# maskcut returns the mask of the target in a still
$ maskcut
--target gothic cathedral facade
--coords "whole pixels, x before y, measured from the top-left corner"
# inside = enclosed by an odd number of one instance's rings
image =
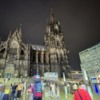
[[[0,39],[0,77],[18,77],[22,76],[23,77],[32,76],[37,73],[39,73],[42,77],[45,72],[56,72],[60,75],[58,76],[62,76],[62,75],[64,71],[66,76],[70,76],[70,68],[68,60],[68,53],[69,53],[65,46],[64,41],[64,37],[61,30],[61,26],[59,21],[57,21],[57,20],[53,12],[52,11],[50,21],[48,21],[46,29],[46,32],[44,38],[44,45],[36,45],[25,43],[23,42],[22,37],[23,36],[21,28],[15,30],[13,33],[11,31],[10,33],[7,40],[5,41],[1,41]]]

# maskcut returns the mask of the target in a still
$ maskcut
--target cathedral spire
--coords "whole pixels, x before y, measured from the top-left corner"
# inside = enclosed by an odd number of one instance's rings
[[[50,25],[48,24],[50,24],[47,18],[47,24],[46,29],[46,33],[50,33]]]
[[[20,24],[19,33],[20,37],[22,37],[22,24]]]
[[[11,29],[8,36],[8,39],[10,39],[12,35]]]
[[[50,22],[53,23],[56,21],[56,20],[53,8],[51,10],[51,15]]]
[[[18,33],[18,28],[17,26],[15,32]]]

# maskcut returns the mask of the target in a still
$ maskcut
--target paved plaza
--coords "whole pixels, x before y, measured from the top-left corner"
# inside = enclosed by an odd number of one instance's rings
[[[50,88],[48,87],[46,87],[43,92],[43,99],[41,100],[56,100],[56,96],[52,96],[50,92]],[[64,91],[64,87],[62,86],[60,86],[60,100],[74,100],[73,95],[74,94],[68,94],[67,98]],[[0,82],[2,82],[4,84],[9,88],[10,88],[10,84],[17,83],[21,82],[20,81],[20,79],[12,79],[9,81],[4,83],[4,79],[1,79],[0,77]],[[22,95],[21,100],[29,100],[29,94],[26,90],[26,92],[22,92]],[[94,96],[94,100],[100,100],[98,98],[100,97],[95,95]],[[33,81],[29,81],[33,79],[28,79],[27,81],[28,83],[31,82]]]

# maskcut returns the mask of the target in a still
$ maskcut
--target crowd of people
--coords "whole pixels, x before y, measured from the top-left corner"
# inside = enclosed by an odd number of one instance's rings
[[[93,100],[93,98],[88,91],[87,86],[83,83],[85,82],[73,83],[69,83],[71,82],[65,83],[64,84],[64,85],[57,84],[56,82],[51,83],[53,82],[50,83],[49,81],[49,84],[45,85],[48,86],[50,88],[50,92],[47,92],[51,95],[49,96],[54,99],[55,97],[55,100],[62,100],[60,96],[61,92],[60,94],[60,91],[66,92],[64,93],[65,95],[66,100],[68,100],[68,95],[69,97],[71,93],[72,94],[74,98],[72,99],[75,100]],[[47,93],[46,94],[47,96]]]
[[[60,83],[49,81],[39,79],[41,78],[35,79],[34,77],[34,81],[32,83],[28,83],[25,81],[19,82],[17,85],[16,83],[12,84],[11,85],[10,87],[6,86],[1,83],[0,84],[0,100],[22,100],[21,97],[24,93],[27,93],[29,96],[29,98],[27,99],[32,100],[42,100],[42,94],[44,94],[44,96],[48,98],[49,97],[52,99],[58,100],[62,100],[60,96],[62,94],[60,93],[61,91],[65,92],[65,94],[66,100],[69,98],[67,98],[69,94],[73,94],[74,97],[73,100],[93,100],[93,99],[88,92],[86,85],[82,82],[78,83],[69,83],[71,82],[65,83],[62,85]],[[49,96],[47,96],[48,94]]]
[[[31,83],[27,83],[26,81],[22,80],[17,85],[16,83],[12,84],[9,86],[5,85],[0,82],[0,100],[36,100],[42,100],[42,89],[41,80],[39,75],[36,75],[32,81]],[[23,94],[24,96],[27,94],[27,97],[29,98],[25,99],[25,97],[24,98],[24,99],[23,98]]]
[[[16,83],[12,84],[11,85],[10,87],[1,83],[0,84],[0,100],[14,100],[15,97],[17,99],[15,100],[19,100],[20,97],[21,99],[21,95],[23,88],[24,90],[24,84],[26,83],[21,82],[17,84]]]

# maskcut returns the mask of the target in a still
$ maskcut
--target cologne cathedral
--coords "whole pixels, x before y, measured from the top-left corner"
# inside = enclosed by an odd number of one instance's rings
[[[42,77],[45,72],[57,72],[60,78],[62,75],[64,71],[67,78],[68,77],[70,76],[70,67],[68,61],[68,53],[69,53],[65,46],[64,42],[64,38],[61,30],[61,26],[59,20],[58,22],[55,16],[53,11],[51,14],[50,20],[47,22],[46,33],[45,31],[44,41],[44,45],[36,45],[32,44],[24,43],[22,39],[23,35],[21,28],[17,29],[13,32],[10,32],[6,41],[4,41],[0,40],[0,77],[9,77],[7,78],[14,77],[23,77],[32,76],[37,73],[39,73]]]

